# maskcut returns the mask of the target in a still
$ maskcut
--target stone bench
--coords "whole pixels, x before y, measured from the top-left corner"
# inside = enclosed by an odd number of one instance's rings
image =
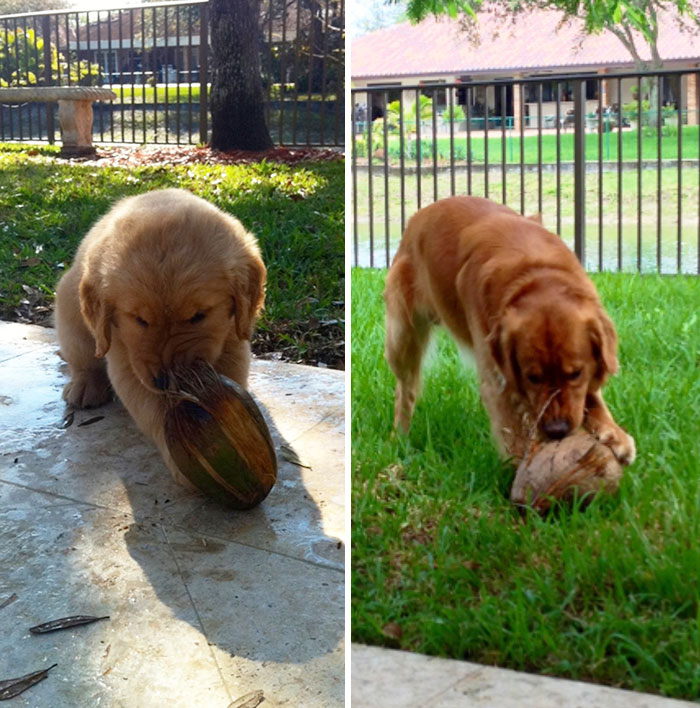
[[[96,151],[92,143],[93,110],[92,105],[93,101],[109,101],[118,97],[111,89],[94,87],[72,86],[56,86],[54,87],[16,87],[0,88],[0,102],[16,103],[33,102],[58,102],[58,113],[62,140],[61,155],[66,157],[94,155]]]

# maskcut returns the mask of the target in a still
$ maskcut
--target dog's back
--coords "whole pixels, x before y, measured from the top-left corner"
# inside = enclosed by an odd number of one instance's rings
[[[400,244],[387,277],[384,295],[389,318],[402,317],[407,325],[414,326],[416,321],[422,319],[432,322],[443,322],[463,344],[472,345],[466,318],[455,288],[457,276],[465,260],[463,231],[494,216],[519,216],[509,208],[479,197],[457,196],[437,201],[421,209],[409,219]]]
[[[501,303],[503,293],[526,269],[545,268],[567,271],[581,269],[577,259],[559,237],[543,228],[538,217],[523,217],[508,207],[479,197],[456,196],[440,200],[420,210],[409,220],[387,278],[385,296],[387,303],[398,298],[407,317],[412,318],[417,314],[443,323],[457,339],[470,346],[472,342],[465,310],[474,298],[479,298],[478,311],[485,316],[494,314],[488,300],[490,290]],[[464,291],[458,292],[461,283]]]

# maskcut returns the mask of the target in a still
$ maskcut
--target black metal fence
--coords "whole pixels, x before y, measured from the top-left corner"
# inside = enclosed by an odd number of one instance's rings
[[[700,76],[697,70],[649,73],[556,75],[545,78],[406,86],[379,86],[352,89],[352,218],[354,266],[389,266],[408,218],[421,206],[453,194],[474,194],[500,201],[523,213],[542,213],[544,225],[562,236],[588,269],[670,273],[700,273]]]
[[[110,103],[95,103],[94,140],[99,142],[187,144],[206,143],[209,138],[208,95],[211,70],[207,1],[194,0],[97,11],[66,10],[0,17],[0,86],[98,85],[112,88],[118,98]],[[263,0],[260,23],[261,56],[268,126],[277,144],[338,146],[344,143],[344,0]],[[53,140],[59,127],[55,104],[0,104],[0,141]]]

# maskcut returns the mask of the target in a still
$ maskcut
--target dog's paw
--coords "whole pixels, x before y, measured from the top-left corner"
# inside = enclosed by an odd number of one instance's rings
[[[68,404],[77,408],[91,408],[100,406],[108,402],[112,397],[111,387],[107,375],[101,371],[92,371],[78,374],[74,374],[70,382],[64,387],[63,398]]]
[[[595,433],[598,440],[610,448],[618,460],[623,465],[630,465],[636,457],[636,445],[633,437],[628,434],[621,428],[617,426],[610,426],[597,430]]]

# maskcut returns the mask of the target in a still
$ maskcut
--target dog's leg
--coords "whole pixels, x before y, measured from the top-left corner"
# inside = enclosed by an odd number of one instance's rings
[[[223,351],[221,355],[214,365],[214,368],[220,373],[234,381],[246,389],[249,370],[250,360],[250,342],[246,340],[242,340],[237,338],[229,337],[225,343]]]
[[[630,465],[636,457],[636,448],[634,439],[621,428],[614,420],[602,397],[602,393],[599,391],[594,393],[589,393],[586,400],[586,415],[584,421],[584,427],[594,434],[604,444],[609,446],[619,461],[623,464]]]
[[[71,379],[64,388],[63,397],[67,403],[79,408],[87,408],[99,406],[111,400],[112,394],[104,360],[95,358],[96,342],[85,323],[81,314],[78,294],[77,271],[69,271],[59,283],[56,295],[56,325],[60,348],[60,355],[68,365]]]
[[[394,427],[408,431],[420,385],[420,372],[422,359],[429,339],[431,324],[429,320],[414,313],[410,320],[407,316],[407,310],[404,303],[390,297],[387,301],[385,351],[387,360],[396,378],[394,418]]]

